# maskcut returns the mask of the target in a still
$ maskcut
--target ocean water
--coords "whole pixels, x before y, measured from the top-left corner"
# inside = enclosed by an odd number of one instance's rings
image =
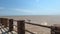
[[[50,26],[56,24],[60,24],[60,16],[0,16],[0,18],[7,18],[17,20],[26,20],[24,21],[29,22],[29,19],[31,23],[42,24],[42,25],[46,25]],[[51,30],[47,28],[43,27],[36,26],[27,24],[25,24],[26,27],[25,28],[30,31],[35,33],[36,34],[50,34],[50,32]],[[17,22],[14,22],[15,26]],[[27,31],[26,34],[28,33]]]

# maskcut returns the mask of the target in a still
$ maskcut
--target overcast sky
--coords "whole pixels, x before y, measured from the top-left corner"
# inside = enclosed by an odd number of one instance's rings
[[[0,16],[5,16],[8,15],[6,16],[13,15],[60,15],[60,0],[0,0]]]

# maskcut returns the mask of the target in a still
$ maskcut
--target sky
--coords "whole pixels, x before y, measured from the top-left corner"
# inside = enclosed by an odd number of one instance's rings
[[[4,16],[17,15],[60,15],[60,0],[0,0],[0,16]]]

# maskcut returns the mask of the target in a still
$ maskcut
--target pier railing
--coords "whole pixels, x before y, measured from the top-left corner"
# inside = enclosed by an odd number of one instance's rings
[[[31,34],[36,34],[26,29],[25,28],[25,24],[35,25],[36,26],[45,27],[51,29],[51,34],[60,34],[60,28],[59,27],[51,26],[42,25],[33,23],[25,22],[25,20],[16,20],[5,18],[0,18],[0,29],[2,33],[3,34],[8,33],[9,34],[10,31],[11,34],[15,34],[11,31],[17,32],[15,33],[20,34],[25,34],[25,32],[29,32]],[[17,25],[14,25],[13,24],[14,21],[18,22],[17,23]],[[18,29],[16,30],[14,30],[14,26]],[[5,32],[3,32],[4,29]],[[3,30],[2,31],[2,29],[3,29]]]

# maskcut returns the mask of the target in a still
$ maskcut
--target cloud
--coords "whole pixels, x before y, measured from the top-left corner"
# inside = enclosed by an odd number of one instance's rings
[[[9,14],[11,12],[15,13],[13,12],[20,14],[20,13],[25,14],[32,14],[32,11],[27,9],[23,9],[15,8],[9,8],[7,9],[6,7],[6,9],[2,7],[0,7],[0,11],[2,12],[5,11],[3,12],[8,12],[9,10]]]
[[[8,15],[6,16],[11,15],[31,15],[33,14],[29,11],[25,9],[8,9],[4,10],[5,9],[1,10],[0,9],[1,13],[0,11],[0,16],[3,15],[1,16]]]
[[[3,10],[0,10],[0,15],[56,15],[60,14],[60,12],[56,10],[37,10],[25,9],[13,8],[6,9],[4,8],[0,8]]]
[[[11,10],[20,11],[28,13],[31,13],[33,11],[26,9],[13,9]]]

